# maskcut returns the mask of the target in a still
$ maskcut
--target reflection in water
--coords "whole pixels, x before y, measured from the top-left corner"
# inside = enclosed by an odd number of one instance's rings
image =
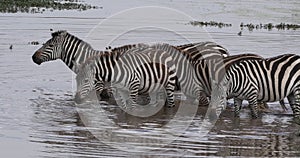
[[[251,119],[249,109],[243,110],[240,118],[234,118],[232,110],[230,107],[223,113],[212,130],[204,137],[197,133],[201,121],[207,109],[204,107],[199,107],[197,114],[186,132],[176,140],[165,146],[157,147],[161,144],[150,144],[146,147],[151,151],[143,153],[134,153],[135,156],[156,156],[160,155],[171,156],[300,156],[298,144],[300,140],[297,134],[299,126],[292,123],[292,116],[286,115],[276,115],[269,113],[265,114],[259,119]],[[34,124],[32,128],[31,141],[42,144],[44,147],[43,155],[50,155],[54,157],[77,156],[95,157],[100,156],[132,156],[133,153],[120,150],[107,145],[101,141],[90,132],[89,127],[85,127],[78,113],[78,108],[71,99],[49,99],[48,96],[40,96],[39,98],[31,100],[34,113],[32,120]],[[102,102],[101,105],[105,111],[109,113],[109,118],[122,129],[121,133],[130,137],[133,128],[137,134],[142,134],[150,130],[159,129],[164,130],[163,126],[175,115],[176,110],[170,112],[170,110],[163,108],[153,117],[145,118],[142,119],[129,115],[117,106]],[[137,147],[135,150],[140,151]],[[89,107],[84,108],[89,110]]]

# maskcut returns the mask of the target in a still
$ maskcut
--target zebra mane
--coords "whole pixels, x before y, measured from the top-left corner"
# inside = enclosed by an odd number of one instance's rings
[[[271,61],[276,60],[280,58],[286,57],[286,58],[296,55],[294,54],[282,54],[284,55],[280,55],[273,57],[268,58],[264,59],[267,61]]]
[[[215,50],[219,51],[219,53],[226,57],[227,56],[229,55],[229,51],[225,48],[222,46],[217,44],[217,43],[209,41],[205,41],[207,42],[202,42],[192,43],[176,46],[176,47],[182,51],[185,51],[189,53],[196,51],[206,50],[210,49],[215,51]]]
[[[139,44],[131,44],[125,45],[118,47],[116,47],[114,48],[109,51],[105,50],[106,51],[99,51],[101,52],[98,56],[98,58],[100,54],[100,56],[114,56],[118,57],[122,55],[128,51],[133,49],[140,48],[144,48],[149,47],[149,45],[141,43],[137,43]]]
[[[151,47],[164,50],[166,51],[170,51],[170,49],[173,49],[171,50],[182,52],[180,53],[187,57],[189,58],[191,55],[189,52],[185,51],[184,52],[181,48],[181,46],[186,46],[184,45],[179,46],[175,46],[165,43],[157,43],[159,44],[155,44],[151,45]],[[187,45],[189,45],[188,43]],[[170,53],[172,52],[168,52]]]
[[[54,32],[51,34],[53,38],[54,37],[62,35],[66,36],[70,36],[74,38],[83,44],[84,44],[90,47],[91,48],[93,47],[88,43],[81,39],[77,37],[76,36],[69,33],[65,30],[61,30]]]
[[[51,33],[52,37],[54,37],[58,36],[62,34],[67,34],[67,31],[65,30],[61,30]]]

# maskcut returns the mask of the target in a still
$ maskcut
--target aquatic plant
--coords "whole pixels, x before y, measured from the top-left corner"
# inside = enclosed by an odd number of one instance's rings
[[[218,28],[227,27],[231,27],[232,25],[233,24],[229,24],[220,22],[212,21],[208,22],[202,21],[190,21],[189,25],[190,24],[194,26],[200,26],[200,27],[204,26],[208,27],[206,26],[220,27]]]
[[[0,3],[0,12],[5,13],[14,13],[18,12],[35,13],[39,13],[43,12],[48,9],[53,10],[71,10],[75,9],[80,11],[90,9],[95,9],[99,8],[96,6],[92,6],[88,4],[82,3],[81,1],[77,0],[59,0],[61,1],[53,0],[1,0]]]
[[[298,24],[288,24],[284,23],[276,24],[269,23],[265,24],[259,23],[261,24],[254,24],[250,23],[246,24],[242,23],[240,24],[241,30],[242,28],[246,28],[250,31],[253,31],[254,29],[258,30],[261,29],[265,29],[271,31],[271,30],[276,28],[278,30],[288,30],[292,29],[293,30],[300,29],[300,25]]]

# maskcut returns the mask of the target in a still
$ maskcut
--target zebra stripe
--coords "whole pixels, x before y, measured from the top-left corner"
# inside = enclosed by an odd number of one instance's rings
[[[248,101],[250,106],[253,117],[258,117],[257,108],[257,102],[272,102],[281,100],[286,97],[288,98],[289,102],[294,114],[300,116],[300,56],[292,54],[283,55],[266,59],[246,60],[236,63],[230,66],[226,72],[221,84],[224,84],[220,90],[221,93],[225,90],[229,98],[233,97],[235,104],[235,115],[238,116],[241,105],[241,101],[245,99]]]

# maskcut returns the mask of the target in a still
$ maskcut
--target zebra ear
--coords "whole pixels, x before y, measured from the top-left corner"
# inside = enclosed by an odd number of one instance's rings
[[[67,31],[63,30],[59,30],[61,31],[58,31],[51,33],[52,37],[55,37],[61,35],[66,35],[67,33]]]

